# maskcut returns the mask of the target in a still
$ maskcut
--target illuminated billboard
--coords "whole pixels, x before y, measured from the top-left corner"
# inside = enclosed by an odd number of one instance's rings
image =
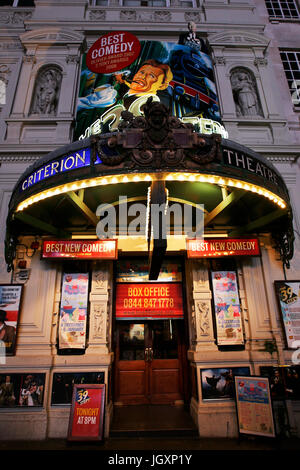
[[[93,134],[110,132],[116,130],[121,120],[121,112],[127,110],[137,116],[142,115],[142,107],[150,96],[168,107],[172,115],[183,120],[194,124],[198,132],[209,134],[215,132],[227,137],[226,132],[221,123],[219,107],[213,72],[212,60],[208,54],[186,45],[157,41],[141,41],[139,54],[130,64],[123,68],[116,70],[116,58],[112,63],[105,61],[104,73],[98,73],[87,68],[91,61],[89,52],[83,55],[74,140],[86,138]],[[99,46],[96,50],[98,55],[102,50]]]

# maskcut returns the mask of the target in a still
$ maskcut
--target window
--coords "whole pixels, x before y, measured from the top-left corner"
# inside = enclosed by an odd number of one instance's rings
[[[5,6],[20,7],[35,7],[34,0],[2,0],[1,2],[1,6]]]
[[[145,7],[164,7],[169,6],[169,1],[167,0],[121,0],[120,3],[123,6],[132,6],[136,7],[140,6]]]
[[[299,11],[296,4],[296,0],[266,0],[266,6],[270,17],[285,19],[298,19],[300,18],[299,13]]]
[[[280,53],[284,69],[288,83],[292,99],[293,105],[300,109],[300,52],[292,51],[282,51]]]
[[[91,6],[109,6],[109,0],[91,0]]]

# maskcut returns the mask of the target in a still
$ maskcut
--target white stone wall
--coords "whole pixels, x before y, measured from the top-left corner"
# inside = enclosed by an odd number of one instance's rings
[[[117,0],[111,0],[107,7],[94,7],[86,0],[35,0],[35,8],[18,8],[0,7],[0,78],[6,85],[5,103],[0,104],[0,282],[9,283],[12,275],[6,272],[3,251],[8,202],[14,185],[27,166],[50,151],[72,141],[72,127],[76,105],[81,55],[102,33],[113,30],[130,30],[141,39],[161,39],[177,42],[179,33],[187,30],[187,21],[195,21],[198,31],[210,41],[215,67],[215,76],[224,124],[229,133],[229,138],[253,149],[270,159],[285,179],[289,189],[294,215],[295,239],[295,255],[287,275],[289,279],[300,279],[299,157],[300,132],[299,113],[293,107],[279,53],[279,48],[299,48],[299,24],[287,21],[274,23],[269,22],[264,0],[244,0],[219,2],[215,0],[194,0],[188,7],[177,0],[171,0],[166,8],[125,7]],[[91,313],[89,348],[84,356],[57,356],[56,341],[61,271],[51,264],[44,264],[37,253],[28,264],[32,271],[25,288],[16,357],[9,358],[4,370],[11,372],[33,371],[46,373],[46,385],[45,408],[35,413],[0,410],[0,430],[8,439],[66,437],[69,408],[55,408],[50,405],[53,372],[82,370],[104,371],[106,383],[113,358],[111,349],[112,285],[111,265],[95,267],[90,295]],[[211,298],[207,268],[201,262],[188,265],[187,289],[190,343],[189,358],[197,367],[199,401],[191,400],[191,412],[198,425],[200,436],[236,436],[237,429],[234,403],[206,404],[201,398],[200,369],[207,367],[221,367],[251,365],[251,373],[258,374],[260,365],[274,365],[291,362],[291,351],[284,350],[283,335],[272,281],[284,278],[284,274],[271,240],[261,237],[262,257],[244,261],[239,268],[240,294],[243,310],[243,322],[247,341],[245,351],[220,353],[215,345],[212,321]],[[36,77],[41,67],[53,64],[62,70],[62,82],[58,108],[55,116],[39,116],[29,115]],[[255,76],[263,116],[237,117],[230,81],[230,72],[236,67],[246,67]],[[263,342],[275,338],[278,348],[278,357],[261,351]],[[294,413],[293,429],[300,433],[300,413],[298,408]],[[107,402],[107,432],[112,411],[111,403]]]

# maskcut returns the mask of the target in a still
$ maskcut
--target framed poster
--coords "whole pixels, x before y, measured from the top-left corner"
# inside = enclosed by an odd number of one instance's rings
[[[202,399],[205,400],[234,400],[234,378],[236,375],[241,376],[250,376],[250,367],[233,367],[231,368],[217,368],[201,369],[201,377]]]
[[[265,377],[239,376],[235,376],[235,393],[239,434],[245,434],[269,437],[275,437],[275,430],[272,407],[269,383],[269,379]]]
[[[11,373],[7,372],[0,375],[0,408],[32,407],[39,407],[43,406],[45,383],[45,373]]]
[[[53,375],[52,389],[51,400],[51,405],[71,405],[72,401],[73,388],[75,384],[104,384],[105,380],[105,372],[66,372],[68,373],[60,372],[55,372]]]
[[[284,328],[287,347],[296,349],[300,346],[296,344],[300,339],[300,281],[295,280],[293,281],[275,281],[274,285],[283,324]]]
[[[80,349],[84,349],[86,345],[86,331],[87,315],[88,297],[89,273],[65,273],[63,276],[61,302],[60,310],[59,333],[59,349],[66,349],[71,348]]]
[[[244,345],[244,339],[241,315],[241,308],[239,299],[237,279],[237,275],[235,271],[211,271],[214,304],[217,335],[217,343],[219,346],[234,345]]]
[[[73,390],[72,403],[69,422],[68,436],[68,440],[75,441],[99,441],[103,439],[104,421],[105,393],[105,385],[85,384],[75,384]]]
[[[20,307],[22,291],[23,284],[12,284],[8,285],[2,284],[0,286],[0,340],[4,342],[5,348],[5,352],[7,356],[11,356],[15,355],[16,344],[16,340],[19,316],[20,312]]]
[[[260,366],[260,374],[269,378],[270,384],[270,388],[271,396],[272,400],[300,400],[300,365],[286,365],[277,367],[269,366]]]

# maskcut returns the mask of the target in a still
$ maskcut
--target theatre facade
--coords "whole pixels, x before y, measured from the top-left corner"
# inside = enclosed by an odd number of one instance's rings
[[[234,376],[268,376],[274,408],[284,413],[285,430],[277,423],[277,432],[300,437],[299,349],[299,214],[295,195],[298,173],[296,153],[299,129],[288,127],[285,109],[276,111],[268,84],[272,64],[263,63],[270,39],[263,34],[259,12],[250,27],[251,48],[247,46],[245,28],[233,7],[231,12],[239,34],[222,29],[221,18],[216,28],[209,20],[195,37],[189,38],[184,20],[200,22],[200,12],[174,6],[171,12],[141,6],[135,11],[151,20],[162,18],[167,29],[162,40],[140,31],[128,11],[118,7],[100,7],[78,0],[70,3],[74,31],[45,27],[49,15],[43,1],[36,1],[34,8],[5,9],[12,14],[23,13],[17,28],[12,23],[12,41],[23,46],[7,62],[18,71],[18,83],[8,82],[10,94],[2,111],[6,128],[1,145],[1,211],[3,251],[0,281],[0,309],[7,313],[2,323],[15,328],[15,337],[1,336],[0,428],[9,439],[67,438],[73,384],[105,384],[105,438],[109,438],[114,412],[122,407],[163,405],[188,410],[200,437],[237,437],[238,431],[234,386]],[[134,83],[145,85],[145,76],[151,72],[158,87],[146,93],[134,89]],[[134,56],[120,67],[106,57],[134,51]],[[246,80],[244,91],[252,86],[252,99],[238,96],[237,82]],[[182,34],[167,28],[168,13],[179,22]],[[245,12],[253,11],[245,0]],[[225,60],[219,60],[222,47]]]

